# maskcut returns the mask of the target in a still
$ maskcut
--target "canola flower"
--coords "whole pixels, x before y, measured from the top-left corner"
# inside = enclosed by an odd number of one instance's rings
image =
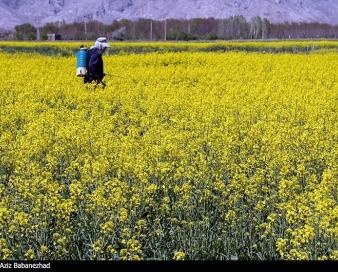
[[[334,40],[326,40],[308,41],[298,40],[262,41],[224,41],[210,42],[206,41],[202,42],[165,42],[161,41],[151,42],[111,42],[112,47],[108,53],[113,55],[118,54],[125,54],[144,53],[159,52],[163,53],[174,52],[218,52],[233,51],[272,52],[276,53],[285,52],[290,52],[295,53],[328,50],[336,51],[338,48],[338,41]],[[55,42],[48,42],[44,41],[40,42],[12,41],[0,41],[0,51],[13,52],[20,51],[28,53],[39,53],[47,55],[57,55],[66,56],[73,55],[76,50],[82,45],[88,48],[92,46],[93,42],[84,41],[80,42],[59,41]]]
[[[74,77],[74,57],[52,57],[19,53],[13,54],[0,53],[1,70],[0,101],[0,259],[78,260],[87,259],[93,260],[190,259],[285,259],[317,260],[338,259],[337,241],[338,235],[337,214],[337,95],[338,59],[335,53],[301,55],[297,54],[217,53],[177,53],[111,56],[105,58],[107,73],[130,77],[136,81],[111,77],[105,90],[84,87],[80,79]]]
[[[289,40],[267,41],[245,40],[247,41],[221,41],[213,42],[215,41],[192,42],[165,42],[161,41],[151,42],[115,42],[117,41],[111,43],[113,47],[135,47],[144,46],[167,47],[177,47],[175,48],[193,47],[197,48],[198,47],[203,48],[222,45],[229,46],[238,46],[245,47],[250,46],[262,48],[279,47],[327,47],[338,48],[338,41],[334,40],[319,40],[315,41],[303,40]],[[84,45],[88,47],[92,45],[94,41],[78,41],[74,42],[68,41],[55,41],[57,42],[41,41],[36,42],[28,41],[0,41],[0,46],[21,47],[33,47],[37,46],[42,47],[48,46],[69,47],[73,47],[77,48],[81,45]]]

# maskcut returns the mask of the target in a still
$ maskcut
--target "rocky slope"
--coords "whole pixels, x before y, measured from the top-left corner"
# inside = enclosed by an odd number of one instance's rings
[[[224,18],[234,15],[242,15],[249,19],[257,15],[265,17],[274,22],[295,21],[318,22],[334,24],[338,24],[338,0],[0,0],[0,28],[12,28],[17,24],[27,22],[35,24],[42,24],[47,22],[60,21],[73,22],[93,19],[108,23],[116,19],[127,19],[148,18],[158,19],[171,18],[189,18],[204,17]]]

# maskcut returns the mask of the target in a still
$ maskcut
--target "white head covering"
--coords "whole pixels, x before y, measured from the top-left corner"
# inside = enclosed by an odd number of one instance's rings
[[[95,43],[95,47],[99,49],[99,50],[103,50],[107,48],[110,48],[110,46],[107,41],[107,38],[103,37],[101,37],[97,39]]]

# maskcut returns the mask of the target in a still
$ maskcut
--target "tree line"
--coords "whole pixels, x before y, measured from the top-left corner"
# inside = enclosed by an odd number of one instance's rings
[[[258,39],[296,39],[319,38],[326,38],[333,39],[338,38],[338,25],[332,25],[320,23],[307,23],[303,22],[299,23],[271,23],[268,19],[257,16],[248,21],[242,16],[234,16],[224,19],[206,18],[208,19],[197,18],[188,20],[170,19],[159,21],[160,20],[141,19],[133,21],[129,20],[117,20],[108,25],[97,21],[77,22],[69,24],[62,22],[49,23],[39,28],[37,28],[30,24],[25,24],[16,26],[12,35],[15,40],[47,40],[47,34],[52,33],[59,34],[63,40],[93,40],[100,36],[106,36],[110,39],[115,40],[152,40],[156,41],[163,40],[209,40]]]

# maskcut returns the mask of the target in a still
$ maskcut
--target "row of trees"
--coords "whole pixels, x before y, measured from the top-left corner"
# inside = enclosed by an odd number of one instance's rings
[[[61,35],[63,40],[92,40],[101,35],[117,40],[206,40],[223,39],[227,40],[236,39],[258,39],[319,38],[338,38],[338,26],[316,23],[290,23],[274,24],[265,18],[255,17],[248,21],[242,16],[233,16],[226,19],[216,19],[212,18],[204,19],[199,18],[188,20],[169,19],[162,21],[158,21],[147,19],[140,19],[135,21],[125,20],[113,21],[109,26],[97,21],[95,21],[67,24],[65,22],[49,23],[38,29],[29,24],[20,25],[15,27],[14,37],[18,40],[34,40],[40,38],[46,41],[48,33],[56,33]]]

